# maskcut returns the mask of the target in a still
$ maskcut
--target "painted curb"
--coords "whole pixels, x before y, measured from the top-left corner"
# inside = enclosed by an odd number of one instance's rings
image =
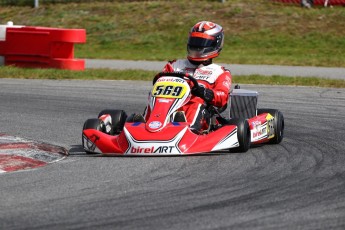
[[[67,157],[68,152],[65,148],[58,146],[14,136],[11,136],[4,133],[0,133],[0,173],[12,172],[16,171],[25,170],[41,167],[45,166],[45,165],[59,161]]]

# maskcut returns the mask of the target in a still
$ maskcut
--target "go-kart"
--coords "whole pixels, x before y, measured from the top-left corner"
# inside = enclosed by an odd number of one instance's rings
[[[124,110],[107,109],[100,112],[97,118],[88,119],[84,124],[82,134],[82,144],[86,153],[99,153],[105,155],[183,155],[230,151],[231,152],[246,152],[253,145],[267,143],[277,144],[282,141],[284,130],[284,117],[280,111],[272,109],[257,109],[257,103],[258,93],[254,91],[243,90],[236,87],[232,91],[229,98],[230,110],[230,118],[225,118],[221,114],[225,108],[218,109],[210,105],[207,108],[212,115],[209,122],[209,128],[200,133],[192,130],[183,113],[179,109],[190,100],[192,87],[200,87],[197,80],[190,74],[179,72],[162,72],[153,86],[149,99],[149,104],[151,111],[149,118],[145,120],[141,114],[133,114],[128,117]]]

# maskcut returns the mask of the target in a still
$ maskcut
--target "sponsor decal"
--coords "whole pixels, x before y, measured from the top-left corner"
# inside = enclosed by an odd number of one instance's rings
[[[158,102],[163,103],[168,103],[172,100],[166,99],[160,99],[162,98],[158,99]]]
[[[157,129],[161,127],[162,125],[162,123],[158,121],[152,121],[149,125],[149,127],[153,129]]]
[[[210,77],[208,76],[197,76],[199,75],[195,76],[195,79],[203,80],[207,81]]]
[[[131,153],[152,153],[154,151],[154,147],[143,148],[141,147],[131,147],[130,152]]]
[[[195,71],[195,75],[212,75],[213,72],[210,70],[198,69]]]
[[[252,125],[255,129],[260,125],[261,125],[261,121],[254,121],[253,120]]]
[[[130,153],[144,153],[148,154],[153,153],[168,154],[173,152],[174,149],[175,151],[175,146],[160,146],[156,148],[154,146],[150,147],[146,147],[146,148],[138,146],[138,147],[131,146]]]
[[[255,139],[256,139],[262,136],[267,134],[267,129],[266,127],[267,123],[262,124],[261,121],[256,121],[252,122],[253,129],[252,132],[252,138]]]
[[[264,126],[261,130],[257,129],[257,131],[253,133],[253,138],[256,138],[266,134],[267,132],[266,126],[265,128]]]
[[[158,79],[157,82],[171,82],[184,83],[185,81],[184,79],[178,78],[162,77]]]

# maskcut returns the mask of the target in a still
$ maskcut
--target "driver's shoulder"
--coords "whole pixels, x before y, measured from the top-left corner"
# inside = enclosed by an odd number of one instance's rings
[[[216,71],[221,74],[222,73],[231,74],[230,70],[229,69],[224,67],[224,66],[217,64],[213,63],[207,66],[209,67],[207,68],[212,69]]]
[[[191,68],[195,68],[195,66],[191,64],[188,60],[189,59],[177,59],[169,62],[173,67],[175,69],[180,69]]]

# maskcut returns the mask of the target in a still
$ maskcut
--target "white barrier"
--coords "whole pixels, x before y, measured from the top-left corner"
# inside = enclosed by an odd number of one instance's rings
[[[6,39],[6,29],[9,27],[20,28],[24,26],[20,25],[14,25],[12,21],[8,21],[6,25],[0,25],[0,41],[5,41]]]
[[[19,28],[24,26],[14,26],[13,22],[12,21],[8,21],[6,25],[0,25],[0,41],[6,41],[6,29],[9,27],[14,27]],[[5,60],[4,56],[0,56],[0,66],[4,65],[5,64]]]
[[[5,41],[6,39],[6,28],[10,26],[13,26],[13,22],[9,21],[6,25],[0,25],[0,41]],[[0,66],[4,65],[4,56],[0,56]]]

